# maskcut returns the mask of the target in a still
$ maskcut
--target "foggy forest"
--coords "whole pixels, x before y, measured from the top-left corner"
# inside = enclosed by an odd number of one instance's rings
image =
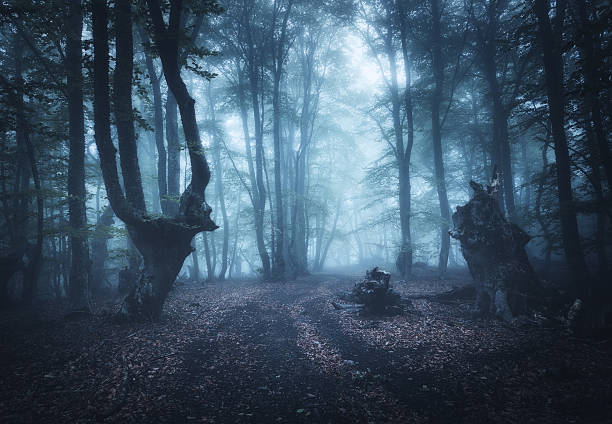
[[[612,153],[612,8],[609,0],[10,0],[0,2],[0,423],[528,423],[612,423]]]

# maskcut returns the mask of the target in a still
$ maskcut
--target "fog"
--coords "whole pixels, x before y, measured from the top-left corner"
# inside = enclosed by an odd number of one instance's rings
[[[92,345],[91,328],[97,328],[122,349],[91,354],[114,368],[114,378],[86,380],[114,400],[106,412],[96,403],[96,420],[129,421],[124,403],[133,398],[129,383],[155,372],[135,368],[182,352],[185,363],[167,366],[206,378],[209,364],[196,353],[243,344],[254,364],[236,366],[237,356],[225,353],[229,369],[268,370],[285,386],[285,358],[310,360],[303,373],[336,370],[328,383],[338,391],[349,378],[353,399],[362,399],[356,379],[415,375],[415,368],[432,371],[413,385],[385,387],[400,407],[375,406],[370,422],[436,419],[429,405],[412,416],[402,394],[418,388],[436,406],[430,383],[445,379],[421,363],[403,375],[388,364],[409,363],[406,352],[419,351],[419,336],[435,349],[460,346],[458,352],[444,351],[454,377],[465,374],[463,361],[491,339],[490,353],[536,341],[543,364],[574,349],[575,338],[608,335],[612,321],[611,257],[612,115],[609,1],[426,0],[94,0],[76,1],[6,1],[0,7],[0,312],[6,317],[2,335],[28,344],[42,333],[55,355],[59,341],[77,334],[76,350]],[[334,399],[340,392],[311,394],[310,386],[298,387],[277,421],[350,422],[364,419],[370,400],[341,406],[344,415],[300,406],[303,399]],[[259,422],[274,422],[276,413],[234,412],[241,407],[234,398],[228,411],[198,415],[201,421],[237,422],[255,415]],[[128,339],[146,329],[149,346],[182,346],[158,356]],[[589,358],[598,353],[586,345],[576,349],[583,378]],[[133,422],[150,422],[156,414],[147,409],[130,408]],[[18,367],[29,367],[18,344],[6,348]],[[546,398],[520,408],[528,412],[564,397],[547,392]],[[464,414],[466,422],[496,421],[485,411]],[[255,332],[274,348],[269,359],[252,340]],[[584,419],[583,412],[567,415],[550,412],[549,421]],[[26,422],[40,420],[43,408],[31,415],[5,413]],[[42,353],[30,362],[48,368],[52,355]],[[282,396],[263,375],[260,390]],[[163,334],[185,334],[183,341],[155,336],[156,325]],[[184,422],[187,408],[166,417],[171,422]],[[478,356],[478,364],[489,373],[492,360]],[[41,326],[45,322],[58,324],[47,334]],[[235,376],[254,398],[243,375]],[[177,379],[174,372],[162,372],[163,378]],[[326,388],[318,373],[315,386]],[[43,372],[43,382],[57,375]],[[565,373],[543,370],[548,377]],[[550,351],[541,343],[553,339]],[[5,402],[0,396],[0,422]]]

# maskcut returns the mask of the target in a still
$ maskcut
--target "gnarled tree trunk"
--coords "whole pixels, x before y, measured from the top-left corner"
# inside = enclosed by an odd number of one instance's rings
[[[122,310],[123,315],[134,318],[157,318],[161,313],[164,302],[186,257],[192,252],[191,241],[196,234],[218,228],[210,218],[211,209],[205,201],[205,189],[210,179],[210,173],[200,141],[195,115],[194,101],[190,96],[180,74],[178,63],[179,21],[182,10],[181,1],[171,1],[170,24],[166,27],[159,2],[149,1],[149,7],[154,24],[156,39],[166,79],[179,107],[192,167],[192,180],[181,197],[177,215],[172,218],[163,217],[151,218],[146,212],[136,150],[131,103],[131,90],[133,70],[133,54],[131,4],[128,0],[116,1],[117,15],[115,27],[117,38],[117,60],[115,69],[114,88],[121,165],[125,187],[125,196],[119,182],[116,159],[116,152],[111,139],[110,124],[110,104],[108,80],[109,62],[108,29],[108,14],[106,0],[94,0],[92,7],[92,29],[94,44],[94,102],[95,136],[102,172],[109,201],[117,217],[125,223],[132,241],[143,257],[144,262],[141,276],[126,298]]]
[[[194,232],[180,224],[167,219],[158,219],[151,222],[142,229],[138,228],[130,228],[130,235],[135,245],[143,257],[143,269],[138,280],[126,298],[121,312],[129,316],[144,317],[157,317],[161,314],[164,302],[185,260],[192,251],[191,242]]]
[[[476,314],[483,316],[496,316],[508,321],[519,315],[526,314],[538,298],[536,291],[540,286],[538,279],[528,259],[524,247],[530,239],[529,235],[516,225],[506,220],[497,200],[497,192],[499,181],[497,175],[486,189],[471,180],[470,185],[475,192],[472,198],[465,206],[458,206],[453,216],[454,229],[450,233],[452,237],[460,241],[463,254],[476,285],[477,296],[476,301]]]

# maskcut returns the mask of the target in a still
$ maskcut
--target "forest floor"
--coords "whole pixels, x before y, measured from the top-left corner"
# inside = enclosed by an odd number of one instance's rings
[[[354,311],[334,309],[330,303],[349,290],[358,277],[316,275],[285,283],[229,282],[201,286],[180,284],[172,292],[160,323],[114,324],[108,311],[118,305],[100,304],[91,318],[67,322],[61,303],[42,303],[29,310],[0,311],[0,423],[63,423],[84,422],[151,423],[215,422],[222,423],[339,423],[426,422],[511,423],[612,422],[612,341],[578,339],[555,328],[533,321],[514,327],[494,320],[471,320],[467,303],[443,304],[423,299],[414,301],[408,314],[368,320]],[[396,283],[394,287],[404,296],[440,292],[465,283],[458,280],[424,280]]]

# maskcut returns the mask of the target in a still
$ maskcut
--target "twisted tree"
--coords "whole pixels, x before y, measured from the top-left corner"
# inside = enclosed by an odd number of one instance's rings
[[[131,93],[133,69],[132,9],[130,0],[118,0],[115,7],[116,15],[115,26],[117,59],[113,78],[115,115],[121,169],[125,191],[121,186],[117,168],[116,151],[111,138],[110,121],[109,65],[108,10],[106,0],[94,0],[92,8],[92,26],[94,49],[94,121],[95,137],[103,178],[110,204],[117,217],[124,222],[131,239],[143,258],[143,266],[138,279],[125,299],[120,314],[130,318],[157,318],[161,313],[164,302],[186,258],[192,251],[191,240],[199,232],[216,230],[217,226],[210,217],[211,209],[205,200],[205,190],[210,178],[210,172],[200,140],[193,101],[181,77],[178,61],[178,50],[180,37],[179,22],[183,7],[183,1],[171,1],[169,24],[164,23],[161,5],[153,0],[147,2],[154,29],[154,38],[161,60],[166,81],[178,104],[192,167],[191,181],[181,196],[178,213],[173,217],[152,217],[147,214],[143,193],[137,154]],[[214,2],[209,5],[208,11],[220,11]]]

